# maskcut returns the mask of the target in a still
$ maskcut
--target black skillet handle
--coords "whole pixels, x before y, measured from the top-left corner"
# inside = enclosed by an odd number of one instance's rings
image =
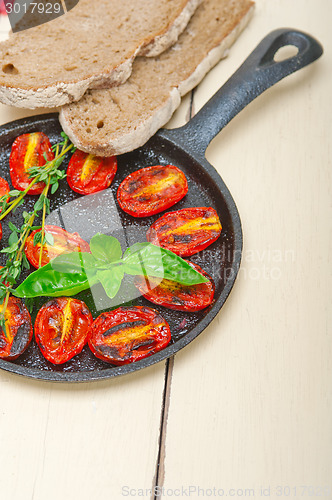
[[[179,142],[184,149],[202,156],[212,139],[248,104],[267,89],[288,75],[304,67],[319,58],[323,54],[323,49],[319,42],[306,33],[291,29],[278,29],[266,36],[233,75],[191,120],[183,127],[171,130],[163,131],[163,135],[174,141]],[[294,56],[277,63],[274,58],[279,48],[290,45],[298,48],[298,53]]]

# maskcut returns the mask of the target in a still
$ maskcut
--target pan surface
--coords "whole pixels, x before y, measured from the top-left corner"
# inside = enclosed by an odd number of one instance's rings
[[[209,308],[193,313],[175,311],[149,303],[144,297],[136,297],[130,303],[136,305],[145,305],[157,309],[170,325],[172,336],[171,342],[164,350],[138,362],[117,367],[96,359],[86,346],[81,353],[65,364],[54,366],[43,358],[34,340],[23,355],[11,362],[0,359],[0,368],[22,375],[51,381],[86,381],[122,375],[151,365],[174,354],[188,344],[207,327],[223,305],[231,290],[239,268],[242,248],[242,233],[239,215],[233,199],[218,173],[205,159],[205,150],[210,142],[238,112],[264,91],[288,75],[302,68],[319,58],[323,51],[321,45],[309,35],[293,29],[279,29],[267,35],[235,73],[188,124],[176,130],[160,130],[144,147],[118,157],[118,173],[108,191],[113,202],[109,215],[110,220],[115,214],[122,229],[120,239],[123,252],[126,246],[145,241],[147,229],[161,214],[149,218],[137,219],[125,214],[117,205],[116,192],[119,185],[128,174],[145,166],[174,164],[182,170],[187,177],[189,189],[187,195],[169,211],[188,207],[211,206],[218,212],[223,228],[220,238],[206,249],[190,258],[212,276],[215,284],[215,299]],[[9,180],[8,160],[12,143],[21,134],[41,131],[49,136],[53,144],[59,142],[61,130],[56,114],[33,117],[8,124],[0,128],[0,175]],[[71,232],[78,231],[84,239],[89,239],[81,232],[90,227],[90,237],[99,230],[98,219],[107,220],[107,205],[100,203],[93,211],[83,210],[79,218],[76,214],[65,228]],[[80,197],[67,186],[66,182],[62,182],[60,188],[51,198],[51,210],[60,212],[60,208]],[[108,303],[107,310],[120,304],[127,304],[132,283],[125,279],[114,303]],[[93,299],[91,292],[83,292],[76,296],[86,302],[94,318],[102,312],[101,304]],[[296,55],[285,60],[277,62],[275,56],[279,49],[288,45],[294,45],[299,51]],[[14,215],[10,214],[7,220],[20,221],[23,210],[32,210],[35,197],[30,197]],[[35,306],[33,321],[38,309],[48,299],[42,298]],[[8,239],[8,230],[5,222],[3,241]]]
[[[185,346],[206,328],[220,309],[227,297],[234,282],[239,264],[242,244],[242,236],[239,218],[234,204],[227,199],[229,194],[218,174],[212,167],[206,168],[193,159],[190,155],[173,146],[162,136],[156,135],[143,147],[133,152],[118,157],[118,171],[110,188],[116,200],[116,191],[121,182],[128,174],[145,166],[157,164],[166,165],[174,162],[186,175],[189,187],[187,196],[170,210],[196,206],[211,206],[217,210],[222,223],[223,229],[221,237],[205,250],[188,259],[198,264],[213,277],[216,288],[214,303],[207,309],[194,313],[176,311],[152,304],[143,297],[137,297],[130,303],[149,306],[159,311],[169,324],[172,332],[172,340],[168,347],[158,353],[138,362],[118,367],[111,365],[96,358],[86,345],[83,351],[65,364],[56,366],[48,362],[42,355],[34,339],[26,351],[15,361],[0,360],[0,368],[26,376],[53,381],[86,381],[117,376],[143,368],[172,355]],[[49,136],[52,144],[59,142],[61,129],[56,114],[29,118],[10,123],[2,127],[0,133],[0,175],[10,181],[8,162],[11,146],[15,138],[21,134],[41,131]],[[161,214],[151,217],[137,219],[126,214],[118,206],[118,212],[124,231],[126,241],[121,243],[130,245],[137,241],[141,242],[146,241],[146,230]],[[81,196],[71,190],[64,179],[56,194],[50,196],[52,211]],[[3,223],[3,247],[9,235],[7,226],[9,220],[19,225],[22,218],[22,211],[31,209],[37,197],[29,196],[26,203],[17,209],[16,213],[7,217]],[[95,319],[103,310],[96,307],[91,292],[81,292],[77,297],[86,302]],[[129,282],[123,281],[116,303],[109,306],[114,307],[120,302],[127,303]],[[33,322],[38,309],[48,298],[42,298],[36,305],[32,314]],[[103,219],[105,206],[100,206],[100,214]],[[0,255],[0,265],[4,264],[5,257]],[[76,230],[67,226],[67,230]],[[79,226],[77,230],[81,235]],[[68,163],[69,157],[64,165]]]

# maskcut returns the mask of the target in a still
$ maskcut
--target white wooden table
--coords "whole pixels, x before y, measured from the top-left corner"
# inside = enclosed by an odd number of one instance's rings
[[[231,295],[213,323],[191,344],[170,360],[121,378],[79,385],[46,383],[27,379],[0,371],[0,500],[74,500],[140,498],[264,497],[277,498],[332,498],[331,255],[331,85],[332,59],[331,0],[257,0],[256,13],[250,25],[232,49],[229,57],[212,70],[193,95],[196,112],[235,70],[263,36],[277,27],[293,27],[312,33],[324,45],[325,55],[314,64],[279,83],[245,109],[213,142],[207,151],[207,158],[221,174],[237,203],[244,229],[244,250],[241,271]],[[0,123],[36,113],[0,106]],[[187,118],[190,100],[187,96],[171,123],[172,127],[182,124]],[[7,28],[1,19],[0,30],[3,37]]]

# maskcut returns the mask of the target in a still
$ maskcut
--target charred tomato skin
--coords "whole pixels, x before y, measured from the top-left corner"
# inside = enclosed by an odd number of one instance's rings
[[[30,314],[21,299],[10,296],[8,302],[5,314],[7,335],[9,332],[9,338],[6,337],[1,327],[0,330],[0,358],[8,360],[15,360],[24,352],[30,343],[33,335],[33,329]],[[1,305],[0,308],[2,310]]]
[[[41,266],[45,266],[53,258],[63,253],[75,252],[90,252],[90,245],[80,237],[78,233],[70,233],[60,227],[53,225],[46,225],[44,229],[54,237],[54,246],[47,245],[43,245]],[[42,231],[39,229],[31,232],[25,244],[25,253],[29,261],[34,267],[38,268],[39,266],[40,242],[36,245],[33,244],[35,233]]]
[[[137,306],[131,307],[120,307],[112,311],[103,313],[94,321],[90,329],[88,339],[88,343],[91,350],[98,358],[115,365],[123,365],[138,361],[150,356],[166,347],[169,343],[171,339],[171,332],[168,324],[160,314],[152,308]]]
[[[85,195],[104,190],[110,186],[117,171],[117,160],[116,156],[106,157],[100,157],[76,150],[70,160],[67,170],[67,181],[71,189],[77,193]]]
[[[73,358],[76,354],[80,353],[87,342],[88,331],[93,321],[91,313],[84,302],[70,297],[61,297],[51,300],[42,306],[37,315],[35,323],[35,335],[36,341],[44,357],[53,364],[62,364]]]
[[[122,182],[119,187],[117,193],[118,202],[121,208],[127,213],[135,217],[145,217],[154,215],[163,211],[171,207],[182,199],[188,193],[188,184],[185,175],[180,169],[173,165],[155,165],[157,166],[146,167],[129,174]]]
[[[41,166],[45,165],[46,161],[44,157],[45,152],[48,161],[54,160],[54,154],[51,148],[51,144],[49,138],[43,132],[34,132],[36,133],[24,134],[16,138],[12,146],[9,161],[11,181],[14,188],[23,192],[28,187],[32,180],[29,176],[28,169],[35,166]],[[41,194],[45,186],[45,182],[36,182],[27,193],[33,195]]]
[[[193,312],[201,310],[211,305],[214,297],[215,287],[211,276],[196,264],[188,261],[189,265],[210,281],[200,284],[187,286],[170,280],[165,279],[161,280],[157,278],[146,276],[135,276],[134,281],[135,285],[143,296],[152,303],[176,310],[183,311]]]
[[[151,243],[167,249],[182,257],[188,257],[193,255],[206,248],[220,237],[222,227],[217,212],[211,207],[194,207],[186,208],[173,212],[168,212],[158,219],[152,224],[147,232],[147,240]]]

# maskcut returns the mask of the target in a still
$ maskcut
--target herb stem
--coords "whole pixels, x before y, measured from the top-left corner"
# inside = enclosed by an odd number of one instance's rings
[[[36,183],[38,178],[34,178],[27,188],[15,199],[8,203],[8,207],[4,213],[0,215],[0,221],[14,209],[25,196],[33,185]]]
[[[46,201],[50,184],[50,178],[48,178],[48,180],[43,192],[44,199],[43,206],[42,220],[41,237],[41,243],[39,255],[39,267],[41,267],[43,248],[44,244],[45,230],[46,208],[47,209]],[[57,148],[57,153],[58,151],[58,146]]]
[[[71,144],[66,148],[67,141],[66,140],[59,155],[59,145],[57,145],[56,150],[55,158],[47,163],[46,166],[42,172],[35,176],[27,188],[16,198],[8,203],[7,208],[0,216],[0,221],[6,217],[21,201],[26,195],[33,185],[40,180],[40,178],[44,173],[49,174],[54,167],[56,162],[63,158],[65,154],[71,150],[73,146]]]
[[[18,243],[21,243],[21,245],[16,256],[16,261],[21,261],[26,241],[31,231],[31,227],[33,224],[36,215],[34,211],[29,218],[26,229],[23,232],[20,238]]]
[[[39,217],[39,212],[42,211],[41,218],[41,232],[39,260],[39,268],[41,265],[43,246],[46,242],[46,235],[45,228],[46,216],[49,211],[50,203],[48,196],[51,187],[52,194],[58,189],[59,181],[66,176],[64,171],[59,169],[67,153],[74,149],[67,136],[62,132],[63,141],[53,146],[54,158],[48,161],[46,156],[44,155],[46,162],[43,166],[36,165],[28,169],[29,184],[25,190],[14,190],[11,195],[3,195],[0,199],[0,221],[6,217],[10,212],[22,204],[24,198],[29,192],[32,187],[38,182],[42,182],[44,187],[31,213],[23,212],[24,222],[20,229],[10,222],[9,225],[12,231],[8,241],[8,248],[1,249],[1,253],[7,254],[7,261],[5,269],[1,270],[0,276],[0,325],[8,342],[12,341],[11,335],[6,329],[5,313],[8,305],[10,294],[14,292],[13,286],[15,286],[22,271],[22,267],[29,268],[29,264],[25,252],[26,241],[34,229],[33,225],[36,217]]]

